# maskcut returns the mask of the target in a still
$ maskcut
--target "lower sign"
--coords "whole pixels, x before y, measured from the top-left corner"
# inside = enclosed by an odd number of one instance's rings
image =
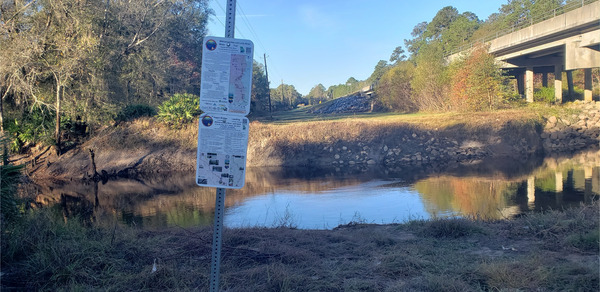
[[[196,177],[196,182],[199,186],[238,189],[243,187],[245,182],[246,157],[247,151],[249,131],[249,120],[245,117],[236,115],[220,114],[212,114],[206,113],[200,116],[198,138]]]

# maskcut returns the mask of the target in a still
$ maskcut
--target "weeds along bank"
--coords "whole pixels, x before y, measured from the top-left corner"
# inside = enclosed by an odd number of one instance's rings
[[[575,103],[568,106],[531,109],[527,108],[492,112],[391,115],[374,117],[348,118],[336,120],[285,123],[281,124],[256,122],[251,123],[247,163],[249,167],[279,166],[353,167],[362,168],[378,165],[389,167],[402,167],[408,165],[427,165],[439,166],[482,159],[503,157],[517,159],[541,153],[570,151],[598,145],[600,132],[600,102],[590,103]],[[170,128],[150,118],[146,118],[100,130],[92,139],[59,157],[49,156],[40,159],[29,171],[34,177],[83,178],[90,177],[93,173],[89,149],[94,151],[97,171],[107,176],[131,176],[143,173],[155,173],[175,171],[194,171],[196,162],[197,126],[194,122],[179,129]]]
[[[490,221],[458,219],[416,220],[406,224],[372,225],[355,222],[330,230],[304,230],[284,228],[225,229],[223,237],[223,256],[221,264],[221,282],[224,291],[494,291],[597,291],[599,280],[598,266],[599,206],[596,202],[579,208],[528,214],[510,221]],[[208,291],[212,233],[210,228],[179,228],[168,231],[148,231],[116,225],[85,225],[76,220],[65,221],[61,215],[45,209],[29,213],[17,224],[5,224],[0,242],[2,250],[2,278],[0,290],[35,291],[139,291]]]

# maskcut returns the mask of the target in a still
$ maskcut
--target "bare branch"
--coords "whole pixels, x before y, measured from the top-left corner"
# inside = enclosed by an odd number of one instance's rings
[[[19,14],[24,10],[34,3],[38,1],[37,0],[33,0],[24,6],[12,16],[5,21],[6,26],[10,22]]]
[[[163,16],[160,21],[150,33],[144,38],[136,41],[136,40],[139,36],[139,32],[140,33],[147,16],[148,10],[146,10],[140,26],[140,28],[136,33],[132,41],[128,46],[126,50],[128,50],[132,48],[141,44],[146,41],[152,36],[162,27],[165,17],[165,16],[168,12],[169,9],[165,9]],[[163,2],[165,1],[162,0],[157,2],[154,6],[155,7],[156,7]]]

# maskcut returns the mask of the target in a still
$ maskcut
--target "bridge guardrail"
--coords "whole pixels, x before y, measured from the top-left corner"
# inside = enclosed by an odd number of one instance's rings
[[[573,2],[547,12],[532,16],[528,15],[528,16],[520,19],[512,26],[504,30],[501,30],[495,33],[479,39],[470,43],[451,50],[446,56],[450,56],[469,49],[472,49],[476,44],[488,42],[492,40],[519,30],[533,25],[582,7],[600,0],[580,0],[582,1]]]

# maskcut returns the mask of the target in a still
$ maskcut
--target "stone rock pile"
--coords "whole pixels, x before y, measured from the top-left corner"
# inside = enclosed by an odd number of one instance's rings
[[[546,152],[569,151],[581,149],[591,144],[600,143],[600,102],[588,102],[576,101],[570,107],[581,110],[581,113],[561,118],[554,116],[549,117],[541,135],[543,142],[543,147]]]
[[[348,96],[344,97],[341,97],[332,101],[331,103],[326,106],[313,110],[309,111],[309,112],[317,114],[326,114],[347,113],[351,113],[366,112],[370,111],[371,107],[371,102],[368,98],[360,96]]]
[[[481,159],[490,155],[489,149],[483,143],[473,140],[467,140],[459,142],[451,138],[436,136],[430,132],[419,133],[413,132],[403,136],[402,142],[395,145],[368,145],[364,143],[331,146],[322,148],[322,150],[329,153],[328,157],[325,161],[329,160],[333,165],[338,166],[346,165],[350,166],[367,165],[374,165],[376,164],[390,166],[406,165],[441,164],[448,162],[452,162]]]

